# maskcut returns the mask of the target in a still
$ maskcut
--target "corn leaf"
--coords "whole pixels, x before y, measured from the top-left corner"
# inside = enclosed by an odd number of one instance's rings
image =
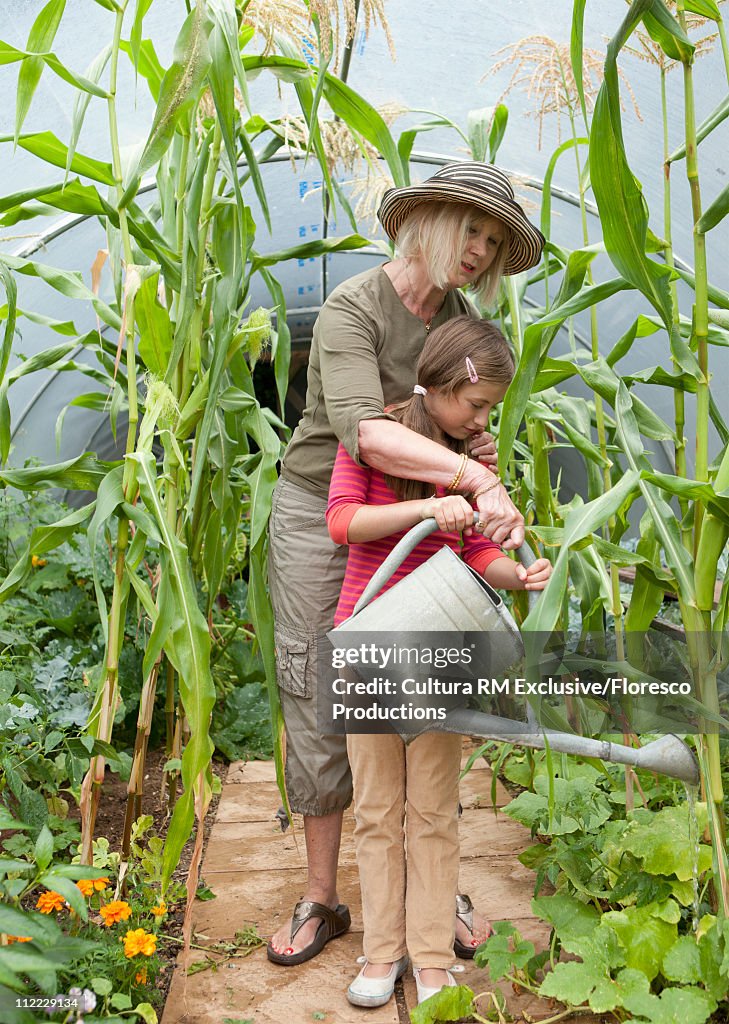
[[[88,90],[84,90],[77,96],[75,100],[72,118],[71,135],[69,141],[66,165],[66,179],[71,171],[71,167],[77,144],[91,96]],[[97,84],[111,56],[113,46],[109,44],[99,53],[86,70],[85,75],[93,83]]]
[[[602,223],[604,240],[608,254],[621,275],[646,296],[662,318],[667,330],[671,329],[672,303],[669,285],[670,269],[646,258],[646,248],[648,221],[646,203],[639,183],[629,167],[623,142],[617,57],[622,47],[645,13],[652,9],[654,0],[634,0],[620,28],[609,44],[605,65],[605,77],[597,98],[593,118],[590,147],[591,179]]]
[[[729,211],[729,184],[703,213],[696,225],[695,229],[698,234],[705,234],[722,221]]]
[[[172,326],[167,309],[158,301],[157,294],[160,275],[156,274],[143,281],[135,300],[135,316],[140,334],[140,338],[138,347],[140,356],[149,370],[157,377],[163,378],[166,372],[172,347]]]
[[[302,259],[314,256],[320,256],[330,252],[347,251],[361,248],[371,245],[370,241],[358,234],[337,238],[319,239],[263,255],[251,250],[252,273],[280,262],[292,259]]]
[[[598,530],[624,506],[631,504],[637,493],[640,473],[636,470],[628,470],[615,486],[589,503],[579,506],[568,513],[565,522],[562,543],[548,584],[522,625],[522,631],[546,635],[553,630],[562,611],[563,596],[567,585],[567,573],[570,549],[578,543]]]
[[[65,7],[65,0],[49,0],[38,15],[30,29],[26,49],[32,55],[25,58],[19,72],[16,95],[16,106],[14,139],[17,144],[22,126],[28,112],[43,71],[44,63],[43,57],[35,54],[43,54],[49,51],[55,38]]]
[[[153,99],[158,101],[165,70],[159,60],[151,39],[141,41],[134,70],[146,80]],[[131,45],[128,41],[120,40],[120,50],[128,55],[134,64]]]
[[[718,22],[723,19],[717,3],[713,0],[684,0],[684,8],[688,11],[710,19]]]
[[[137,452],[129,457],[137,463],[137,478],[146,509],[154,519],[162,539],[161,565],[164,585],[168,590],[167,597],[176,610],[164,647],[178,675],[181,699],[190,729],[190,737],[182,756],[183,795],[177,801],[170,824],[163,856],[162,881],[165,889],[178,862],[182,849],[192,830],[196,800],[200,801],[198,808],[201,817],[207,802],[203,794],[210,788],[204,780],[214,750],[209,734],[209,721],[215,701],[215,690],[210,672],[210,637],[205,619],[198,606],[186,547],[170,528],[165,510],[158,494],[155,461],[150,452]]]
[[[11,571],[0,586],[0,604],[11,596],[24,584],[32,568],[32,556],[45,554],[59,546],[76,533],[92,516],[95,506],[95,500],[81,508],[74,510],[57,522],[34,528],[32,532],[26,548]]]
[[[556,164],[560,156],[577,145],[589,145],[589,139],[584,136],[568,140],[556,148],[549,161],[545,175],[542,190],[542,198],[540,224],[540,229],[547,239],[551,233],[551,184]]]
[[[84,283],[80,273],[65,271],[26,259],[7,255],[1,255],[0,260],[17,273],[38,278],[50,285],[53,289],[66,296],[90,302],[102,321],[115,329],[119,330],[121,326],[121,319],[119,315],[89,290]]]
[[[129,43],[129,51],[135,71],[135,77],[139,71],[140,56],[142,41],[143,20],[153,1],[154,0],[136,0]]]
[[[633,409],[633,397],[621,381],[618,387],[615,405],[617,432],[622,450],[628,461],[631,473],[639,473],[639,486],[655,526],[657,535],[661,542],[668,564],[675,576],[680,594],[686,603],[695,604],[692,558],[690,554],[683,545],[678,523],[671,507],[665,500],[657,487],[642,477],[641,471],[651,472],[650,464],[644,454],[643,446]]]
[[[20,136],[15,140],[13,136],[0,136],[0,143],[14,141],[22,148],[46,162],[107,185],[111,186],[115,184],[111,165],[83,155],[75,154],[69,164],[68,157],[68,148],[50,131],[27,133]]]
[[[587,111],[584,90],[583,54],[584,44],[584,16],[586,4],[586,0],[574,0],[570,44],[570,56],[573,75],[579,98],[584,124],[588,125]]]
[[[199,3],[185,21],[176,40],[173,55],[173,62],[163,78],[152,126],[138,165],[135,170],[120,202],[121,207],[127,206],[136,193],[143,174],[159,162],[169,146],[176,129],[183,116],[192,107],[210,67],[211,59],[208,41],[212,23],[207,15],[204,3]]]
[[[650,10],[643,17],[643,23],[650,36],[670,59],[690,64],[695,52],[695,47],[676,20],[672,16],[661,0],[653,0]]]

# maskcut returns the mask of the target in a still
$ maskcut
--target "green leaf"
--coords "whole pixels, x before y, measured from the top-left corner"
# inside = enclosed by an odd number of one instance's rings
[[[53,487],[75,490],[95,491],[107,473],[116,464],[98,461],[93,452],[87,452],[76,458],[55,464],[14,470],[4,469],[0,474],[0,481],[20,489],[30,491]]]
[[[458,1021],[465,1017],[472,1016],[474,991],[463,985],[457,985],[443,988],[433,996],[416,1006],[410,1013],[411,1024],[433,1024],[439,1022]]]
[[[59,893],[82,920],[87,922],[88,916],[88,910],[86,902],[78,887],[69,879],[50,871],[42,875],[39,879],[39,884],[44,886],[48,889]]]
[[[130,34],[129,49],[136,75],[139,71],[140,55],[142,40],[142,36],[143,20],[153,1],[154,0],[136,0],[132,26]]]
[[[690,830],[688,807],[684,804],[654,812],[644,811],[631,822],[623,835],[622,846],[640,860],[643,870],[651,874],[669,876],[675,874],[680,881],[687,881],[693,877],[692,866],[694,854],[694,842]],[[700,843],[697,854],[699,875],[711,869],[712,857],[711,846]],[[698,803],[697,808],[698,825],[697,830],[699,834],[706,827],[707,817],[706,804]]]
[[[643,17],[643,23],[650,36],[670,59],[690,64],[694,58],[695,47],[679,24],[672,16],[665,6],[662,0],[654,0],[650,10]]]
[[[68,148],[50,131],[23,134],[16,140],[19,146],[46,162],[110,186],[115,184],[111,164],[75,153],[72,160],[68,162]],[[14,136],[0,136],[0,142],[9,142],[14,140]]]
[[[90,91],[86,90],[76,97],[72,116],[71,135],[69,141],[66,163],[66,177],[71,173],[71,169],[78,139],[80,134],[91,97]],[[111,56],[113,46],[109,43],[97,56],[86,70],[85,76],[92,82],[97,84]]]
[[[695,227],[695,231],[699,234],[705,234],[722,221],[729,211],[729,184],[704,212]]]
[[[701,16],[718,22],[723,19],[717,3],[713,0],[684,0],[684,6],[686,10]]]
[[[584,93],[583,49],[584,29],[584,16],[586,0],[574,0],[572,19],[570,46],[570,58],[574,80],[578,93],[584,124],[588,123],[586,103]]]
[[[590,935],[598,925],[601,916],[599,911],[591,904],[586,903],[575,896],[559,893],[549,896],[534,898],[531,903],[532,910],[537,916],[546,921],[554,928],[560,938],[565,937],[581,937]]]
[[[52,834],[45,824],[40,832],[36,841],[34,854],[38,869],[42,872],[48,868],[52,860],[54,847]]]
[[[505,105],[500,103],[496,107],[494,111],[488,140],[489,150],[489,162],[494,163],[499,149],[504,137],[508,121],[508,109]]]
[[[61,930],[54,920],[46,915],[17,909],[4,903],[0,903],[0,931],[14,936],[29,937],[46,946],[51,946],[61,938]]]
[[[164,76],[151,129],[138,165],[120,202],[121,207],[128,206],[136,193],[143,174],[159,162],[168,149],[176,129],[182,118],[193,106],[211,63],[208,39],[212,24],[206,12],[205,3],[198,3],[187,17],[176,40],[173,55],[173,62]]]
[[[336,238],[319,239],[263,255],[251,251],[252,273],[283,261],[322,255],[332,252],[347,251],[365,247],[371,244],[369,240],[357,234]]]
[[[165,644],[165,649],[178,674],[181,698],[191,732],[182,757],[183,796],[178,799],[170,824],[165,845],[163,865],[163,885],[166,886],[178,862],[182,849],[190,834],[196,805],[202,815],[210,798],[209,784],[205,780],[213,750],[209,734],[209,722],[216,694],[210,671],[210,636],[205,618],[198,607],[187,548],[171,529],[157,490],[157,480],[154,456],[148,452],[138,452],[129,457],[136,462],[140,491],[146,508],[158,527],[163,544],[161,562],[162,580],[159,586],[167,591],[157,598],[161,606],[163,599],[174,602],[175,616]]]
[[[671,327],[672,303],[669,285],[671,270],[648,259],[646,255],[648,220],[646,203],[639,183],[628,164],[623,140],[617,60],[620,50],[644,15],[651,12],[654,6],[653,0],[634,0],[626,17],[608,46],[604,79],[595,104],[590,146],[591,180],[598,207],[608,254],[621,275],[644,294],[660,315],[668,331]]]
[[[386,161],[396,187],[403,187],[408,184],[407,176],[399,155],[397,147],[385,122],[379,113],[364,98],[335,76],[327,74],[325,78],[324,97],[335,114],[341,118],[349,127],[361,135],[376,148]]]
[[[612,970],[623,965],[625,960],[616,935],[611,929],[598,927],[591,936],[567,941],[563,944],[565,949],[582,957],[582,962],[557,963],[552,971],[547,974],[539,989],[539,995],[556,998],[572,1006],[578,1006],[587,1002],[593,1011],[603,1013],[622,1005],[622,995],[612,978]],[[628,979],[635,984],[647,985],[647,978],[634,970]]]
[[[172,325],[167,310],[157,299],[159,279],[159,274],[155,274],[143,281],[135,299],[135,317],[140,331],[139,354],[149,370],[157,377],[164,378],[172,349]]]
[[[16,272],[24,275],[38,278],[44,281],[61,294],[90,302],[93,307],[103,321],[118,331],[121,326],[121,320],[118,314],[97,297],[84,283],[80,273],[61,270],[47,265],[22,258],[3,254],[0,258],[0,263],[4,263]]]
[[[681,918],[678,906],[673,900],[667,900],[664,905],[653,903],[638,907],[626,907],[618,911],[608,911],[603,916],[601,927],[609,926],[617,935],[621,942],[625,952],[627,966],[642,972],[649,980],[653,980],[659,973],[664,957],[676,941],[677,935],[677,920]],[[666,914],[674,919],[669,921],[664,918]]]
[[[717,1006],[716,1001],[703,989],[688,988],[665,988],[658,997],[647,991],[635,991],[627,994],[623,1001],[623,1005],[629,1012],[640,1015],[641,1023],[645,1019],[650,1024],[705,1024]]]
[[[35,20],[30,30],[26,47],[27,52],[34,54],[42,54],[49,51],[55,38],[65,7],[65,0],[49,0]],[[21,129],[30,107],[33,96],[40,80],[44,65],[43,57],[29,56],[23,61],[18,77],[16,97],[16,106],[14,139],[17,144]]]
[[[674,573],[683,601],[695,605],[695,595],[692,558],[683,545],[674,512],[655,487],[640,476],[639,486],[653,519],[669,565]],[[615,405],[617,432],[621,447],[633,472],[644,470],[650,471],[650,465],[644,454],[643,446],[633,410],[631,396],[621,380],[618,388]]]

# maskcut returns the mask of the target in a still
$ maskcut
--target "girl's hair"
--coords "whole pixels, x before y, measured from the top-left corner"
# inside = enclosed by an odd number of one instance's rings
[[[423,257],[432,282],[437,288],[446,288],[448,284],[448,275],[461,261],[468,239],[468,231],[471,226],[476,226],[489,215],[468,204],[430,201],[418,205],[401,225],[397,238],[397,249],[403,257]],[[495,258],[487,270],[474,281],[471,287],[485,305],[491,305],[495,298],[509,252],[511,235],[508,225],[501,221],[504,236]]]
[[[514,373],[514,361],[510,350],[502,334],[493,323],[463,315],[451,319],[434,330],[427,338],[416,367],[416,379],[418,384],[429,391],[437,390],[446,398],[452,397],[461,387],[472,382],[467,359],[480,380],[493,384],[510,384]],[[442,433],[427,412],[423,395],[413,394],[406,400],[389,409],[390,414],[406,427],[432,440],[442,441]],[[434,485],[423,481],[407,480],[385,475],[385,483],[394,490],[400,500],[420,499],[433,495]],[[461,440],[446,438],[446,444],[457,453],[468,452],[468,439]]]

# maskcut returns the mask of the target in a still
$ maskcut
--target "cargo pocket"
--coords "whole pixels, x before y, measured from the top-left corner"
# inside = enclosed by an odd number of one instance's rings
[[[279,686],[287,692],[295,696],[309,698],[313,697],[313,677],[315,672],[316,658],[315,643],[304,634],[296,634],[289,629],[275,628],[275,645],[277,664],[277,675]]]

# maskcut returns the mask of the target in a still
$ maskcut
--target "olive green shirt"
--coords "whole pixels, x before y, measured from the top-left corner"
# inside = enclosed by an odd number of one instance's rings
[[[286,451],[281,475],[314,494],[326,497],[339,440],[358,464],[362,464],[358,450],[358,427],[361,419],[390,418],[384,411],[385,407],[406,399],[412,392],[417,361],[427,336],[424,322],[404,306],[381,265],[345,281],[334,290],[323,305],[314,327],[309,361],[305,410]],[[479,316],[468,299],[458,290],[448,291],[443,305],[432,321],[432,329],[457,315]]]

